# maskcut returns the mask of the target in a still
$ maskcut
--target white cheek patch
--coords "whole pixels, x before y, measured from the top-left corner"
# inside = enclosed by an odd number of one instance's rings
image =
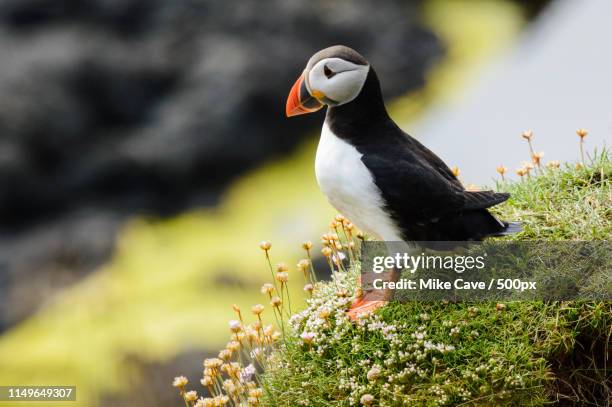
[[[323,93],[326,97],[336,102],[340,105],[350,102],[358,96],[366,80],[369,69],[369,65],[360,65],[349,62],[339,58],[328,58],[318,62],[309,72],[307,84],[309,90],[313,95],[318,91]],[[325,65],[335,73],[331,78],[327,77],[324,72]]]

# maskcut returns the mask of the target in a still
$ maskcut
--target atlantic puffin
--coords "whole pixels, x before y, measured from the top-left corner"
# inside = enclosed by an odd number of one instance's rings
[[[315,112],[327,105],[327,110],[316,154],[315,165],[316,179],[321,190],[333,206],[364,232],[386,241],[424,242],[453,241],[479,241],[490,236],[500,236],[520,231],[520,224],[500,221],[486,209],[508,200],[510,194],[491,191],[468,191],[443,161],[421,143],[400,129],[386,111],[378,78],[374,69],[364,57],[349,47],[338,45],[320,50],[310,58],[303,72],[291,89],[286,104],[287,117]]]

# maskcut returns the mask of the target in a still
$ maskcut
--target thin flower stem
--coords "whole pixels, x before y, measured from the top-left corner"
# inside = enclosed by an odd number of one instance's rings
[[[530,156],[533,157],[534,155],[534,151],[532,143],[530,139],[528,141],[527,139],[528,143],[530,152]]]
[[[220,374],[219,372],[215,372],[215,387],[219,395],[223,394],[222,385],[221,381]]]
[[[191,407],[189,403],[185,397],[185,391],[183,390],[181,390],[181,395],[183,399],[185,404],[187,407]]]
[[[273,310],[277,326],[280,327],[281,325],[281,323],[279,321],[279,316],[278,318],[276,307],[273,307]],[[281,321],[282,319],[282,315],[280,315]]]
[[[273,283],[277,292],[279,292],[278,287],[276,283],[276,279],[270,257],[269,256],[268,251],[265,252],[267,262],[270,270]]]
[[[306,251],[309,262],[311,277],[312,283],[315,284],[317,283],[316,273],[315,272],[312,259],[311,254],[309,249],[305,249]]]
[[[342,261],[340,257],[340,253],[335,246],[335,244],[331,246],[334,256],[335,254],[336,260],[336,266],[338,267],[338,271],[342,271],[346,272]]]
[[[283,338],[283,342],[285,343],[285,336],[284,323],[282,315],[282,311],[280,310],[279,310],[281,325],[282,334]]]
[[[328,264],[331,270],[332,281],[333,281],[335,286],[338,291],[339,289],[339,287],[336,280],[335,275],[335,269],[333,265],[333,263],[331,259],[331,256],[329,256],[328,259]]]
[[[288,281],[285,285],[285,290],[287,294],[288,305],[289,311],[289,317],[293,314],[291,304],[290,294],[288,286]]]
[[[347,244],[349,255],[349,259],[351,263],[351,265],[354,261],[354,254],[353,249],[350,244],[351,242],[352,244],[352,240],[353,239],[349,238],[349,233],[348,235],[346,228],[345,230],[344,224],[342,224],[342,228]]]

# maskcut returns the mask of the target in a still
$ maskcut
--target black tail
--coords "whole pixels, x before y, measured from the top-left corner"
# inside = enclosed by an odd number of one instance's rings
[[[505,224],[505,229],[498,234],[494,235],[497,236],[505,236],[515,234],[520,232],[523,230],[522,226],[520,222],[509,222],[503,221],[504,226]]]
[[[492,237],[505,236],[520,232],[522,228],[519,222],[510,222],[502,221],[498,219],[486,209],[482,209],[480,210],[465,212],[460,221],[462,225],[464,235],[462,240],[481,240],[488,237]]]

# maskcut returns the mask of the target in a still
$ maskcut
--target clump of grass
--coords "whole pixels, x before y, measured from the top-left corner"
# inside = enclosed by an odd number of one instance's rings
[[[393,302],[374,313],[360,315],[354,324],[345,314],[358,290],[357,277],[360,271],[359,242],[365,237],[346,219],[340,215],[330,223],[330,232],[323,235],[321,252],[331,270],[331,282],[316,281],[312,255],[313,243],[302,243],[306,258],[299,262],[295,273],[283,264],[274,268],[271,258],[271,244],[263,242],[262,247],[273,281],[262,286],[262,294],[269,300],[276,326],[264,323],[264,305],[253,305],[254,322],[248,323],[238,308],[238,320],[230,322],[231,340],[217,358],[206,360],[202,382],[205,395],[199,398],[193,390],[187,391],[185,378],[177,377],[174,382],[187,406],[258,405],[278,406],[315,405],[381,405],[515,405],[536,406],[559,402],[602,406],[612,397],[611,376],[608,364],[610,337],[612,333],[612,304],[608,302],[555,302],[529,301],[504,303],[478,302],[447,303]],[[523,168],[529,180],[511,183],[504,178],[507,169],[501,165],[496,171],[502,176],[497,188],[511,193],[511,200],[494,210],[502,219],[522,221],[522,233],[506,238],[517,240],[606,240],[611,235],[612,163],[608,150],[597,153],[586,163],[576,166],[551,161],[545,165],[541,153],[533,153],[532,134],[527,132],[533,166]],[[289,310],[288,280],[305,282],[305,308],[295,314]]]

